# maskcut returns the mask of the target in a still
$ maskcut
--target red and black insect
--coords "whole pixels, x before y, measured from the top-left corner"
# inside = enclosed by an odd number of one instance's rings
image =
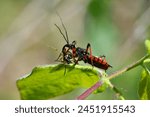
[[[84,61],[84,63],[88,63],[91,64],[91,65],[96,67],[99,68],[106,70],[110,67],[112,67],[112,66],[108,64],[105,58],[105,56],[103,56],[97,57],[92,55],[92,52],[91,47],[89,43],[87,44],[87,48],[85,49],[80,47],[76,47],[76,41],[74,41],[70,44],[69,42],[68,35],[67,31],[62,21],[61,16],[60,19],[65,32],[65,36],[63,33],[59,27],[59,26],[55,24],[56,28],[57,27],[59,31],[60,32],[67,43],[68,44],[66,44],[63,46],[62,51],[58,58],[56,59],[59,60],[61,56],[63,60],[62,61],[68,64],[73,63],[76,65],[77,63],[78,65],[78,61]],[[89,51],[91,52],[88,52]]]
[[[106,60],[104,55],[99,57],[93,56],[92,53],[91,47],[89,43],[88,44],[86,49],[85,49],[78,47],[76,48],[78,59],[77,61],[80,60],[78,61],[82,60],[86,63],[92,64],[91,65],[96,67],[99,68],[106,70],[110,67],[112,67],[112,66],[108,64]],[[90,50],[90,52],[87,51]]]

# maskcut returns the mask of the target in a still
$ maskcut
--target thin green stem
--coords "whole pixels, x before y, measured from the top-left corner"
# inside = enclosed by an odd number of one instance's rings
[[[118,71],[114,73],[109,76],[108,77],[109,80],[115,77],[120,75],[121,74],[134,68],[140,65],[142,65],[143,61],[149,57],[150,57],[150,54],[148,54],[146,55],[134,63],[126,67],[121,70]]]
[[[117,97],[121,100],[125,100],[125,99],[120,91],[110,82],[109,83],[109,87],[116,93]]]

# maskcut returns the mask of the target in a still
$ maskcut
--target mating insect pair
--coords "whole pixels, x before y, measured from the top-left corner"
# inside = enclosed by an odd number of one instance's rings
[[[92,55],[92,52],[90,44],[88,42],[86,49],[80,47],[76,47],[76,41],[74,41],[71,43],[69,43],[68,34],[66,29],[63,23],[61,17],[60,19],[65,32],[65,36],[64,34],[61,30],[58,25],[55,24],[55,25],[58,29],[60,33],[61,33],[67,44],[64,45],[62,49],[62,51],[56,61],[60,61],[61,60],[63,62],[68,63],[66,64],[74,63],[75,65],[78,64],[79,61],[84,61],[82,62],[87,63],[98,68],[100,68],[106,70],[110,67],[112,67],[112,66],[108,64],[105,58],[105,56],[103,56],[97,57]]]

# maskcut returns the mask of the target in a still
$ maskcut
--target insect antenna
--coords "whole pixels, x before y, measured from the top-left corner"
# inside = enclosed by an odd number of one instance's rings
[[[64,29],[66,36],[67,43],[69,44],[69,40],[67,31],[65,26],[62,20],[62,19],[58,13],[57,14],[60,19],[62,25]]]
[[[61,22],[63,29],[64,27],[65,34],[66,35],[64,35],[59,26],[55,24],[56,28],[57,27],[59,31],[60,32],[67,43],[68,44],[69,44],[69,40],[67,31],[65,26],[62,20],[62,19],[58,13],[57,14]]]
[[[55,24],[55,25],[59,31],[60,32],[67,43],[68,45],[69,43],[67,39],[61,30],[59,26]]]

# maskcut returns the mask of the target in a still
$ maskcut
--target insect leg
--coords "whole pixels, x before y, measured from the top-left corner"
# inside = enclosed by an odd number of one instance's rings
[[[60,53],[58,57],[55,61],[60,61],[60,57],[62,57],[62,53]]]
[[[89,49],[90,50],[90,54],[91,64],[93,67],[93,58],[92,53],[91,46],[88,42],[87,46],[86,51],[87,54]]]
[[[107,56],[103,55],[98,56],[101,58],[105,58]]]

